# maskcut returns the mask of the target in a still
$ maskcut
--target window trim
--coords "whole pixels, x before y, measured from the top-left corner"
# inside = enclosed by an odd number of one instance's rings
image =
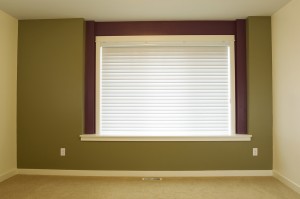
[[[101,122],[100,118],[101,112],[100,105],[101,107],[101,96],[99,95],[101,92],[101,82],[99,87],[99,81],[101,81],[101,55],[102,57],[101,48],[102,44],[109,43],[113,45],[126,42],[129,46],[131,42],[138,42],[138,45],[143,45],[143,43],[158,42],[174,42],[178,43],[185,42],[204,44],[213,44],[224,45],[229,46],[230,50],[229,52],[230,70],[230,96],[231,100],[230,109],[231,116],[230,121],[230,135],[218,136],[209,135],[201,136],[196,137],[221,137],[236,136],[236,130],[235,126],[236,122],[235,111],[235,65],[234,46],[235,40],[233,35],[174,35],[170,36],[160,35],[155,36],[97,36],[96,39],[96,117],[96,132],[95,134],[101,137],[108,137],[102,135],[100,130]],[[182,140],[189,140],[189,138],[194,136],[154,136],[165,140],[171,139]],[[119,140],[115,138],[121,138],[121,140],[128,140],[130,141],[133,136],[119,136],[114,137],[110,137],[114,140]],[[147,138],[152,138],[153,136],[138,136],[134,139],[141,138],[147,140]]]
[[[95,135],[95,63],[95,36],[109,36],[144,35],[235,35],[236,41],[235,55],[236,63],[236,113],[236,133],[240,135],[243,134],[247,134],[247,96],[246,61],[246,20],[242,19],[230,21],[180,21],[138,22],[102,22],[86,21],[86,45],[85,76],[85,104],[84,127],[84,133],[83,137],[90,134]]]
[[[101,136],[98,134],[83,134],[85,135],[80,135],[81,141],[148,141],[176,141],[174,142],[181,141],[193,141],[191,142],[198,141],[214,141],[212,142],[221,141],[251,141],[252,135],[238,134],[230,136],[207,136],[187,137],[183,136],[165,137],[160,136],[160,137],[155,136],[151,137],[115,137]]]

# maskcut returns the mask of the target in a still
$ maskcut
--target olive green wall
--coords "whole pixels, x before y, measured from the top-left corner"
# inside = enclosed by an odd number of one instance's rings
[[[272,169],[271,107],[271,75],[270,22],[269,18],[249,18],[249,84],[249,131],[253,136],[253,140],[249,142],[81,142],[79,138],[83,128],[83,101],[84,47],[84,21],[79,19],[55,20],[27,20],[19,22],[18,90],[18,168],[53,169],[119,170],[267,170]],[[59,157],[59,147],[66,147],[66,157]],[[252,147],[259,147],[259,157],[252,157]]]
[[[248,76],[248,130],[253,136],[253,144],[259,148],[259,154],[261,159],[262,157],[271,169],[272,167],[272,116],[272,52],[271,29],[271,17],[249,17],[247,21],[247,44],[248,48],[247,57],[248,68],[247,72]]]

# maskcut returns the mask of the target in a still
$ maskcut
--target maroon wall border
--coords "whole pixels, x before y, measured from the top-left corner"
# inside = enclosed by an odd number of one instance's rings
[[[246,56],[246,20],[238,20],[234,21],[170,21],[148,22],[102,22],[86,21],[86,42],[85,75],[85,123],[84,128],[85,134],[96,134],[95,119],[95,95],[95,48],[95,36],[118,36],[141,35],[235,35],[236,41],[235,45],[236,63],[236,130],[237,134],[243,134],[247,133],[247,103]]]
[[[236,77],[236,87],[235,85],[236,93],[236,132],[239,134],[247,134],[247,74],[246,47],[247,49],[246,42],[246,20],[237,20],[236,22],[235,47],[235,51],[236,71],[235,69]]]
[[[167,22],[162,21],[158,22],[96,22],[95,31],[96,36],[116,36],[139,35],[234,35],[236,31],[236,26],[235,21],[185,21],[179,22],[171,21]]]
[[[95,24],[96,23],[88,21],[90,22],[86,22],[86,30],[85,37],[86,35],[85,43],[86,47],[85,48],[85,86],[84,84],[85,92],[84,90],[85,94],[84,100],[85,99],[84,105],[85,110],[84,117],[84,133],[87,134],[95,134],[96,130],[95,129],[96,122],[95,124],[96,111],[95,107],[96,107],[95,101],[96,93],[95,88],[96,90],[95,78],[96,80],[95,74],[96,76],[95,64],[96,66],[95,53],[96,48],[95,43]]]

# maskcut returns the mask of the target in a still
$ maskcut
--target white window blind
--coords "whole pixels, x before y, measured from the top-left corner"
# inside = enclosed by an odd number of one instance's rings
[[[99,103],[99,132],[101,136],[119,136],[123,137],[132,136],[213,136],[232,135],[232,127],[231,87],[231,70],[230,47],[227,43],[221,42],[198,43],[187,42],[125,43],[102,43],[100,49],[100,59],[98,99]]]

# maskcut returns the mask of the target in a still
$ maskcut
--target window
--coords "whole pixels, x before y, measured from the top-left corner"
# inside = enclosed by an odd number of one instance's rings
[[[180,138],[185,137],[200,137],[235,136],[234,55],[234,36],[133,36],[111,37],[97,37],[97,80],[96,105],[97,109],[96,120],[97,135],[101,137],[127,138],[146,137]]]
[[[86,21],[86,28],[85,75],[84,134],[80,136],[82,141],[174,141],[250,141],[252,136],[248,134],[247,127],[247,81],[246,42],[246,20],[240,19],[230,21],[190,21],[180,22],[176,21],[168,22],[102,22]],[[96,68],[99,69],[100,54],[98,52],[98,64],[96,67],[96,50],[100,50],[99,41],[96,49],[95,37],[102,36],[101,41],[107,43],[114,43],[118,42],[128,45],[128,43],[133,44],[149,43],[160,43],[175,42],[180,43],[187,42],[206,43],[219,40],[211,39],[220,35],[232,35],[231,42],[235,37],[235,52],[230,54],[232,57],[235,53],[235,70],[231,70],[231,76],[235,72],[235,85],[231,84],[231,91],[235,91],[235,112],[233,110],[233,101],[231,104],[232,113],[235,113],[235,119],[231,113],[231,135],[221,136],[202,136],[188,137],[184,136],[168,137],[156,136],[140,137],[100,136],[99,119],[100,106],[96,101]],[[193,39],[187,39],[186,35],[196,35],[200,37],[196,39],[195,37],[188,36]],[[213,37],[207,37],[204,40],[199,38],[208,34]],[[98,116],[96,113],[96,104],[98,105]],[[235,133],[233,122],[236,122]],[[182,35],[175,39],[174,35]],[[224,37],[220,41],[227,41]],[[152,35],[155,37],[149,36],[145,37],[145,35]],[[159,37],[156,35],[164,35]],[[144,35],[144,38],[139,36]],[[99,85],[97,89],[100,90]]]

